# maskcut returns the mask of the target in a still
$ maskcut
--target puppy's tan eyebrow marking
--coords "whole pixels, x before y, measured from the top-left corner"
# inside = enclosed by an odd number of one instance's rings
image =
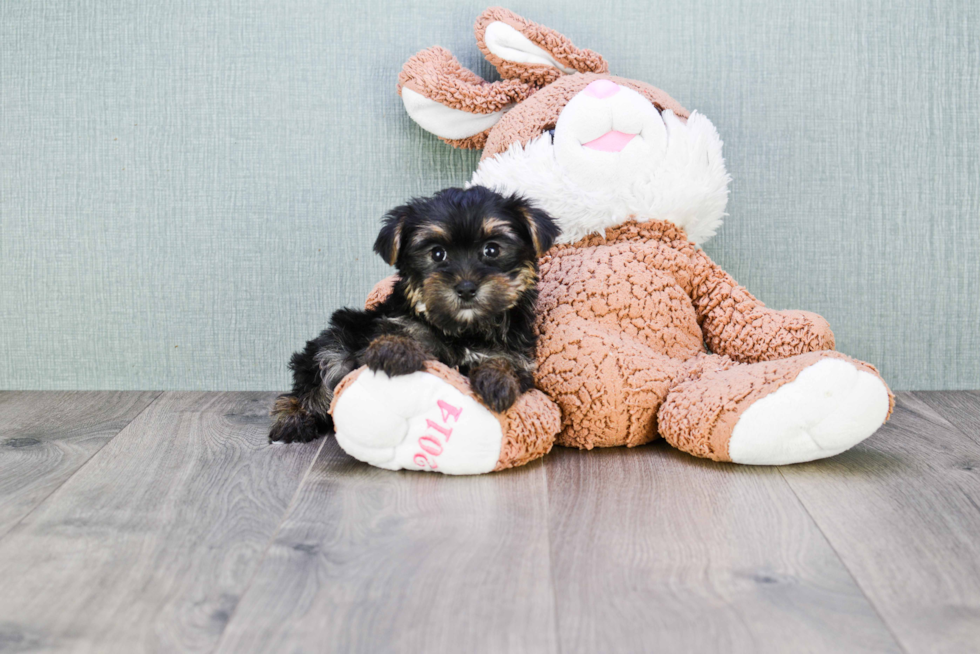
[[[483,221],[482,230],[483,236],[486,238],[497,235],[515,237],[515,234],[507,221],[494,217],[486,217]]]
[[[418,245],[427,240],[447,239],[448,233],[442,225],[434,224],[429,224],[419,228],[417,232],[413,235],[412,242],[413,245]]]

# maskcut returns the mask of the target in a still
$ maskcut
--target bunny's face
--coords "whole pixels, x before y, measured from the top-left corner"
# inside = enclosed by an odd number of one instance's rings
[[[553,216],[562,228],[562,242],[571,242],[630,220],[666,219],[685,229],[690,239],[700,243],[714,234],[724,215],[729,180],[721,153],[721,141],[709,120],[697,113],[691,114],[662,90],[641,82],[608,75],[606,63],[592,51],[576,49],[566,37],[498,8],[487,10],[476,22],[477,43],[506,79],[490,84],[460,66],[449,52],[435,47],[417,54],[404,66],[398,85],[407,110],[420,125],[456,147],[482,147],[485,153],[470,182],[505,192],[523,194]]]

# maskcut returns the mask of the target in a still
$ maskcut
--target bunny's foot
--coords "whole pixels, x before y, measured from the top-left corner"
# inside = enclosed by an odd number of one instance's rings
[[[496,414],[479,402],[464,376],[440,364],[429,362],[424,371],[394,377],[362,368],[348,375],[336,389],[332,410],[338,444],[354,458],[381,468],[431,471],[454,475],[479,474],[520,465],[544,455],[550,450],[559,427],[558,408],[539,391],[526,392],[506,413]]]
[[[660,433],[673,445],[696,456],[753,465],[778,465],[804,462],[834,456],[852,447],[871,435],[886,421],[892,407],[893,398],[887,386],[872,366],[831,350],[805,354],[785,359],[740,365],[724,357],[708,355],[694,362],[690,378],[672,389],[658,413]]]

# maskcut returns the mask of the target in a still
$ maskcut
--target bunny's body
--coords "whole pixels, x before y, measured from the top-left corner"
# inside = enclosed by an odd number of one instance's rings
[[[833,351],[834,337],[824,318],[804,311],[771,311],[740,286],[695,245],[712,236],[724,217],[728,180],[717,132],[704,116],[689,112],[663,91],[642,82],[610,76],[605,62],[597,53],[576,48],[566,37],[499,8],[486,10],[476,23],[477,44],[505,79],[490,85],[460,66],[447,51],[433,47],[407,61],[398,82],[408,113],[422,126],[456,147],[482,147],[485,153],[470,183],[522,194],[553,216],[562,229],[562,241],[541,259],[538,312],[537,384],[555,406],[536,396],[448,445],[458,456],[471,440],[481,445],[484,471],[521,464],[546,452],[550,441],[583,448],[642,444],[662,435],[674,446],[696,456],[748,464],[784,464],[827,457],[842,452],[873,433],[890,414],[892,395],[873,367]],[[402,449],[414,447],[436,397],[466,395],[469,390],[447,371],[432,370],[424,391],[373,376],[334,402],[339,441],[351,454],[382,467],[404,467]],[[367,428],[357,419],[366,407],[398,406]],[[486,455],[487,443],[501,442],[496,462]],[[489,410],[468,404],[469,416]]]
[[[828,324],[818,315],[800,311],[777,312],[767,309],[691,243],[682,230],[662,220],[643,223],[632,222],[569,245],[558,245],[542,261],[539,308],[538,385],[562,408],[562,427],[557,443],[584,448],[643,444],[659,436],[693,455],[725,461],[735,460],[755,442],[733,441],[733,430],[745,410],[822,360],[819,392],[833,395],[829,413],[840,412],[849,392],[870,381],[884,410],[888,407],[887,391],[878,387],[875,369],[832,351],[834,340]],[[746,456],[788,457],[809,446],[809,454],[834,454],[850,445],[838,445],[841,434],[811,430],[824,442],[802,441],[791,453],[767,448]],[[853,407],[862,414],[866,409],[862,400]],[[748,462],[780,463],[793,462],[778,459]],[[790,424],[796,419],[790,412],[782,418]]]

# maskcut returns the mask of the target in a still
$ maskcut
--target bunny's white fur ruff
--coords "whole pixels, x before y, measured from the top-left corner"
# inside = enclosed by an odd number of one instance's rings
[[[574,129],[579,114],[584,120],[593,110],[592,106],[574,107],[575,97],[563,111],[554,138],[546,132],[523,146],[516,142],[507,151],[482,161],[470,181],[470,185],[483,185],[505,193],[520,192],[553,216],[564,232],[558,242],[571,243],[622,223],[629,217],[642,221],[656,219],[669,221],[684,229],[691,241],[702,243],[715,234],[725,216],[729,178],[722,154],[722,143],[713,124],[701,114],[694,112],[685,124],[669,110],[659,113],[650,105],[662,126],[656,139],[636,139],[620,153],[588,151],[575,138],[563,138],[562,131],[568,114],[577,118],[567,129]],[[586,182],[591,178],[602,178],[603,183],[591,185]],[[638,156],[628,156],[632,147]]]

